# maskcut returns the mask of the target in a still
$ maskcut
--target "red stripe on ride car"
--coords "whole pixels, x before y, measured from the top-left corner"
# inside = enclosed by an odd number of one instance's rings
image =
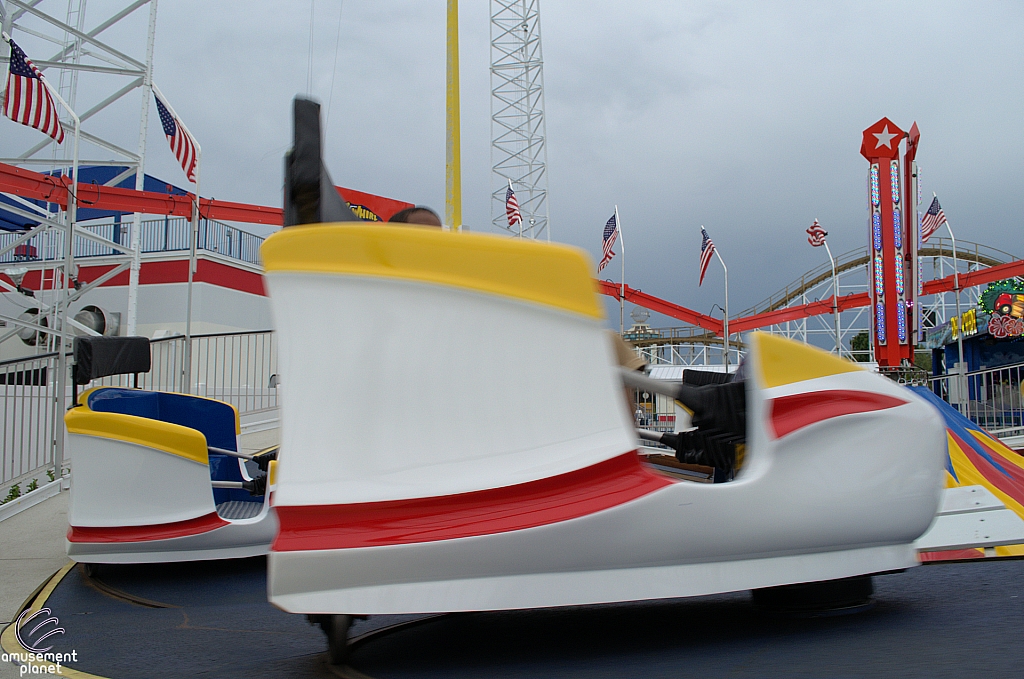
[[[229,524],[215,512],[193,519],[169,523],[137,526],[91,527],[70,526],[67,537],[70,542],[89,543],[141,542],[182,537],[204,533]]]
[[[392,501],[337,505],[275,506],[281,528],[270,549],[277,552],[337,549],[418,543],[493,534],[546,525],[581,517],[637,499],[674,482],[645,469],[634,451],[583,469],[523,484],[453,495]]]
[[[909,403],[908,401],[879,393],[849,390],[826,390],[803,393],[780,397],[772,400],[769,407],[769,418],[776,437],[780,438],[792,432],[820,421],[844,415],[882,410]]]

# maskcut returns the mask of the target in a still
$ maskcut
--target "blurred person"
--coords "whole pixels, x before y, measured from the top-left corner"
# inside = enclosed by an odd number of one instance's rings
[[[401,223],[412,224],[436,227],[442,227],[442,223],[437,213],[428,207],[424,206],[416,206],[404,209],[394,214],[388,221],[390,223]]]

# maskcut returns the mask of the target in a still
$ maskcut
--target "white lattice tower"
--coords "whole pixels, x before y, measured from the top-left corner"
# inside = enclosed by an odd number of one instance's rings
[[[505,212],[505,200],[509,179],[513,186],[523,219],[522,234],[526,237],[551,239],[548,214],[542,53],[540,22],[540,0],[492,0],[491,34],[492,140],[492,223],[499,228],[519,234],[519,229],[510,229]]]
[[[123,23],[147,5],[155,13],[155,0],[138,0],[127,2],[107,18],[87,28],[86,13],[87,0],[66,0],[62,2],[27,2],[20,0],[0,0],[0,12],[5,30],[17,39],[27,34],[31,36],[33,61],[78,113],[83,124],[81,164],[86,165],[124,165],[134,169],[141,161],[140,155],[89,130],[89,119],[145,85],[147,71],[151,72],[151,58],[142,55],[132,56],[126,52],[148,47],[146,36],[131,47],[115,45],[107,41],[108,31],[117,24]],[[38,168],[48,166],[52,159],[41,158],[39,153],[51,145],[50,140],[42,140],[14,156],[0,159],[13,164]],[[103,74],[103,81],[95,80],[91,87],[89,100],[83,103],[76,92],[80,73]],[[46,54],[45,44],[56,47],[56,51]],[[102,81],[106,91],[101,91],[94,86]],[[1,62],[7,62],[5,49]]]

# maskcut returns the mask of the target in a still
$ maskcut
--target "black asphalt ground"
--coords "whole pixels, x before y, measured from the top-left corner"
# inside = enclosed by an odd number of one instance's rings
[[[1024,560],[990,560],[981,562],[935,564],[876,578],[873,605],[857,613],[816,617],[795,617],[758,610],[747,593],[629,604],[444,616],[368,639],[354,651],[349,664],[361,674],[380,679],[445,678],[498,678],[809,677],[1024,678]],[[283,613],[266,603],[265,560],[249,560],[151,566],[103,566],[91,581],[78,566],[68,573],[46,602],[67,633],[57,638],[53,651],[77,651],[76,669],[109,678],[243,677],[338,677],[324,662],[325,636],[300,616]],[[354,636],[400,619],[384,616],[356,623]]]

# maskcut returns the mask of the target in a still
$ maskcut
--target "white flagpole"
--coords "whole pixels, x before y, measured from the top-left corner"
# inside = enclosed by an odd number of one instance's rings
[[[62,287],[58,297],[55,301],[57,315],[60,321],[57,335],[58,341],[58,369],[56,391],[56,399],[59,406],[58,412],[63,413],[66,409],[66,394],[69,369],[65,347],[65,339],[68,334],[67,311],[68,304],[66,300],[70,297],[69,284],[71,280],[74,263],[74,229],[77,218],[79,146],[80,138],[80,120],[76,113],[44,77],[40,79],[45,87],[69,114],[74,122],[74,135],[71,183],[67,201],[65,240],[65,257]],[[54,473],[57,478],[61,478],[64,459],[64,437],[62,431],[57,434],[54,455]],[[10,36],[5,33],[2,36],[5,41],[10,42]]]
[[[157,0],[151,0],[147,42],[147,65],[142,88],[142,104],[138,151],[139,158],[136,175],[135,190],[140,191],[144,189],[144,174],[145,158],[148,129],[148,118],[153,77],[153,56],[155,37],[157,10]],[[141,261],[140,257],[141,247],[141,213],[135,211],[133,218],[130,245],[132,258],[129,273],[127,335],[134,336],[137,331],[137,321],[138,289]]]
[[[618,236],[620,247],[620,312],[620,336],[624,331],[624,242],[621,224],[618,211],[617,204],[615,210],[616,229],[618,230]]]
[[[838,281],[835,262],[828,245],[827,240],[823,240],[828,255],[830,260],[832,270],[833,286],[833,309],[836,340],[836,348],[837,356],[841,356],[841,344],[840,323],[838,303]]]
[[[154,82],[152,88],[175,120],[176,125],[180,125],[195,146],[196,156],[195,185],[195,201],[193,207],[190,227],[191,237],[187,290],[187,301],[183,377],[183,385],[186,389],[185,393],[191,393],[192,388],[191,371],[192,348],[191,343],[191,326],[193,291],[193,282],[196,266],[200,211],[200,188],[201,146],[182,121],[158,87]]]
[[[723,326],[724,346],[724,363],[726,375],[728,374],[730,342],[729,335],[729,317],[728,286],[728,270],[716,246],[714,252],[723,267],[725,283],[725,300]]]
[[[191,330],[193,295],[193,281],[197,263],[197,244],[199,232],[200,206],[200,181],[201,155],[197,142],[196,147],[197,157],[195,175],[195,198],[190,226],[191,236],[191,243],[188,276],[185,345],[185,367],[184,374],[187,381],[187,394],[192,392],[192,382],[191,363],[192,359]]]
[[[956,250],[956,241],[948,219],[946,219],[945,224],[951,237],[952,245],[954,269],[954,288],[956,304],[957,322],[956,320],[959,367],[960,398],[958,400],[958,405],[965,400],[969,401],[969,395],[967,392],[967,384],[966,375],[967,367],[964,363],[963,344],[963,329],[962,325],[963,317],[961,312],[960,299],[960,289],[958,265]]]

